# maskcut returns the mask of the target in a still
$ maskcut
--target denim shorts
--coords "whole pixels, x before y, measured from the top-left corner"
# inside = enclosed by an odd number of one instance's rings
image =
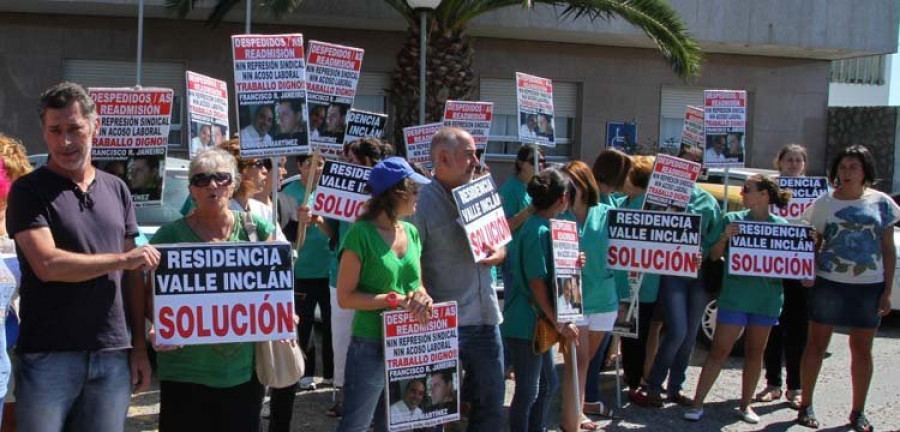
[[[778,318],[764,315],[745,312],[728,310],[719,308],[717,312],[716,322],[719,324],[725,324],[741,326],[745,327],[749,325],[758,326],[767,326],[771,327],[778,324]]]
[[[816,277],[815,285],[808,292],[808,311],[810,321],[831,326],[858,328],[877,328],[881,322],[878,313],[878,304],[885,287],[884,282],[869,284],[853,284],[837,282],[820,277]]]

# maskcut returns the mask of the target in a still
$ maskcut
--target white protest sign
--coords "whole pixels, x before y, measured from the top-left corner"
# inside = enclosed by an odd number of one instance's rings
[[[443,126],[450,127],[456,127],[467,131],[473,136],[477,149],[485,149],[489,138],[492,120],[493,106],[493,102],[476,102],[454,101],[448,100],[445,104],[445,108],[443,118]]]
[[[580,267],[578,263],[579,253],[579,240],[576,222],[564,220],[550,219],[555,280],[553,288],[554,308],[556,315],[557,322],[576,322],[583,317],[583,302]]]
[[[160,263],[152,275],[154,298],[154,318],[158,343],[188,345],[290,339],[294,338],[294,304],[291,244],[274,242],[258,243],[218,243],[155,245],[160,252]]]
[[[366,190],[367,182],[372,168],[368,167],[326,160],[316,190],[311,210],[313,214],[344,221],[353,222],[364,212],[366,203],[371,196]]]
[[[241,144],[240,157],[266,157],[309,153],[308,127],[305,118],[307,100],[306,81],[306,69],[302,34],[283,34],[279,35],[232,35],[235,84]]]
[[[354,109],[350,109],[346,121],[346,130],[343,139],[343,144],[346,145],[353,141],[364,138],[372,138],[379,139],[383,138],[388,117],[386,114],[368,112]]]
[[[609,213],[609,233],[610,239],[607,263],[609,269],[635,271],[667,275],[697,277],[699,269],[699,261],[697,257],[700,252],[700,215],[639,210],[611,209]]]
[[[487,257],[489,252],[486,246],[498,248],[507,244],[513,239],[503,210],[501,201],[494,182],[490,175],[486,175],[454,189],[452,191],[474,259],[477,262]]]
[[[521,143],[532,143],[543,146],[556,147],[555,137],[553,95],[552,80],[523,73],[516,72],[518,119],[519,128],[518,133]]]
[[[739,234],[730,238],[728,258],[726,263],[729,274],[775,278],[796,279],[813,279],[815,274],[815,245],[810,236],[811,227],[803,225],[793,225],[739,221]]]
[[[704,125],[706,148],[704,152],[704,165],[709,168],[743,167],[745,160],[745,144],[747,109],[747,95],[745,90],[704,90]]]
[[[311,144],[320,150],[322,155],[335,157],[341,154],[345,140],[344,135],[347,128],[347,117],[354,100],[364,54],[363,49],[333,44],[310,40],[307,76],[308,80],[307,86],[309,102],[310,140]]]
[[[101,127],[93,143],[91,159],[95,166],[122,179],[129,187],[135,207],[161,205],[164,188],[164,168],[172,109],[173,91],[169,89],[148,87],[144,88],[89,88],[88,92],[96,104],[96,108],[101,120]]]
[[[457,326],[457,302],[434,303],[432,316],[426,324],[422,325],[409,312],[401,310],[383,312],[385,372],[385,399],[389,431],[401,431],[432,426],[459,420],[460,382],[459,356]]]
[[[656,158],[648,184],[644,208],[648,210],[657,210],[662,211],[669,210],[684,211],[687,207],[696,181],[700,174],[701,164],[692,162],[669,155],[659,154]]]
[[[696,151],[699,155],[704,151],[705,145],[704,118],[704,112],[702,108],[687,105],[685,114],[681,140],[681,147],[680,154],[689,151]]]
[[[228,91],[227,82],[190,71],[186,71],[187,97],[187,110],[190,127],[190,136],[189,155],[192,159],[199,151],[220,146],[229,137],[228,128],[229,120]]]
[[[430,149],[433,136],[443,127],[443,123],[433,123],[419,126],[414,126],[403,128],[404,140],[406,145],[407,159],[410,163],[417,163],[426,165],[431,163]]]
[[[779,208],[773,204],[770,207],[770,212],[786,219],[792,222],[800,221],[804,212],[821,196],[828,193],[828,182],[826,177],[779,177],[777,180],[781,189],[791,190],[792,194],[791,198],[787,205],[783,208]]]

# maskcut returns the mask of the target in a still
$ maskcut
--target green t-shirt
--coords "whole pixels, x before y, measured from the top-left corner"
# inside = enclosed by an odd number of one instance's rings
[[[249,381],[254,370],[253,362],[254,354],[254,343],[223,343],[225,344],[191,345],[174,351],[158,352],[157,357],[159,380],[194,383],[216,388],[232,387]],[[183,218],[161,227],[150,240],[150,244],[196,243],[204,242],[189,226]],[[233,211],[237,222],[228,241],[250,241],[242,225],[243,212]],[[257,234],[260,240],[268,239],[274,231],[274,226],[268,221],[252,216],[257,228]]]
[[[719,204],[711,194],[700,187],[695,185],[692,191],[689,203],[686,212],[701,215],[701,248],[704,259],[708,257],[710,247],[717,241],[717,237],[712,237],[711,232],[720,218],[722,214]]]
[[[328,278],[333,254],[329,245],[329,238],[315,225],[307,226],[305,240],[294,265],[294,276],[298,279],[317,279]],[[305,188],[301,181],[294,181],[284,188],[283,192],[297,201],[301,202],[305,193]],[[310,194],[307,204],[312,207],[314,200],[314,194]]]
[[[331,260],[329,271],[329,283],[330,287],[337,287],[337,280],[339,269],[339,259],[338,254],[334,253]],[[340,220],[337,225],[338,229],[336,245],[337,244],[339,249],[344,238],[352,223],[346,221]]]
[[[343,240],[340,251],[351,250],[360,258],[361,264],[358,284],[356,290],[364,293],[379,294],[394,292],[404,295],[418,290],[421,285],[421,271],[420,267],[421,245],[417,229],[408,222],[400,222],[406,232],[408,243],[406,254],[399,259],[370,221],[358,221],[351,226]],[[368,339],[380,339],[382,335],[382,310],[355,310],[352,326],[352,335]]]
[[[608,230],[608,211],[611,207],[604,204],[598,204],[589,208],[584,225],[578,226],[579,238],[579,249],[586,254],[586,262],[582,269],[582,289],[584,314],[593,314],[617,311],[618,299],[614,275],[607,267],[607,252],[609,243]]]
[[[656,301],[658,297],[660,277],[658,274],[644,273],[642,283],[639,292],[639,302],[644,303],[652,303]],[[630,288],[628,282],[628,271],[614,270],[613,272],[615,280],[617,295],[618,299],[627,300],[630,296]],[[640,194],[631,199],[626,194],[618,198],[616,207],[626,209],[641,210],[643,207],[646,194]]]
[[[529,206],[531,202],[531,198],[527,192],[527,185],[521,181],[514,175],[507,180],[501,187],[498,192],[500,196],[504,212],[506,217],[510,218],[514,216],[519,212]]]
[[[717,305],[720,309],[750,313],[778,318],[783,304],[783,296],[782,279],[754,276],[743,276],[731,275],[728,270],[726,249],[726,263],[722,281],[722,290],[719,295]],[[721,218],[710,233],[710,237],[717,241],[724,231],[728,224],[738,221],[751,221],[748,209],[736,212],[729,212]],[[788,224],[784,218],[771,214],[765,222]]]
[[[504,298],[503,322],[501,329],[504,337],[530,340],[533,336],[533,331],[536,321],[535,309],[539,306],[532,304],[533,293],[528,282],[534,279],[543,279],[548,289],[552,286],[552,259],[550,223],[548,219],[538,215],[531,215],[520,227],[518,237],[514,239],[515,247],[511,248],[515,253],[507,256],[513,277],[513,283],[505,287]]]

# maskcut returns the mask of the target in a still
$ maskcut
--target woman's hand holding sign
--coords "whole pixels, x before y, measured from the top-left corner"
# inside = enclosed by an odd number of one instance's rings
[[[426,324],[432,315],[433,301],[431,297],[427,294],[423,288],[408,294],[403,302],[402,307],[408,311],[422,324]]]

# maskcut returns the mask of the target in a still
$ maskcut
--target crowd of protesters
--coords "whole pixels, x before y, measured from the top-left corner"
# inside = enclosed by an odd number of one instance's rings
[[[553,350],[535,352],[532,334],[543,319],[558,332],[563,347],[575,340],[578,355],[566,356],[560,428],[567,431],[600,429],[583,412],[611,417],[615,412],[593,396],[596,357],[605,358],[620,301],[632,296],[626,272],[607,268],[609,209],[643,209],[655,158],[605,150],[590,165],[579,160],[548,168],[542,150],[523,144],[515,159],[515,174],[498,190],[513,238],[508,247],[487,247],[486,258],[474,262],[451,190],[485,174],[472,135],[458,128],[442,128],[431,140],[431,172],[409,164],[389,144],[369,137],[346,145],[341,160],[373,168],[367,181],[371,197],[360,219],[352,223],[311,215],[309,196],[322,160],[317,156],[294,157],[302,178],[279,191],[277,217],[273,219],[272,177],[284,177],[285,158],[274,168],[270,159],[241,158],[239,138],[199,152],[189,163],[189,197],[183,217],[160,228],[147,245],[137,246],[138,228],[129,190],[121,179],[92,167],[91,144],[101,125],[94,103],[80,85],[62,82],[40,97],[41,127],[49,155],[47,164],[31,172],[22,143],[0,134],[0,251],[18,279],[18,299],[6,319],[22,318],[15,346],[16,368],[12,371],[0,330],[0,402],[11,374],[15,377],[16,421],[20,430],[122,431],[132,393],[146,390],[151,372],[147,345],[155,349],[160,389],[160,431],[257,431],[265,388],[256,377],[252,343],[179,346],[157,343],[154,331],[144,331],[151,307],[145,277],[161,261],[155,244],[251,241],[294,241],[299,234],[305,238],[294,266],[298,336],[295,342],[308,351],[316,307],[322,316],[321,383],[343,389],[342,397],[327,413],[340,419],[337,431],[387,430],[386,415],[415,415],[427,394],[436,403],[456,406],[457,388],[467,430],[547,430],[551,399],[559,386]],[[827,177],[833,189],[815,201],[802,218],[811,226],[816,250],[816,278],[802,282],[722,273],[715,337],[692,399],[684,391],[685,376],[708,296],[706,272],[726,256],[739,221],[788,222],[770,212],[770,205],[784,206],[791,197],[773,178],[754,174],[741,188],[743,210],[724,213],[709,192],[695,185],[686,212],[702,215],[700,277],[643,275],[638,293],[637,338],[623,338],[610,348],[621,353],[628,399],[635,405],[661,408],[666,400],[685,407],[684,419],[701,421],[704,402],[736,340],[744,332],[746,357],[737,412],[746,423],[760,422],[751,404],[786,397],[804,427],[819,427],[813,407],[815,385],[834,326],[850,327],[852,402],[849,419],[854,430],[874,431],[863,412],[873,369],[872,342],[881,317],[889,312],[896,258],[891,227],[900,220],[900,206],[872,187],[876,177],[872,155],[863,146],[850,146],[833,159]],[[388,406],[385,399],[385,370],[381,312],[401,308],[423,324],[430,319],[434,303],[457,301],[460,376],[438,374],[406,383],[400,400]],[[549,294],[555,281],[549,222],[553,217],[575,221],[581,254],[584,319],[575,323],[557,321]],[[271,389],[269,431],[289,431],[297,390],[315,388],[316,354],[310,354],[306,377],[292,386]],[[794,143],[783,148],[774,163],[782,176],[805,176],[807,152]],[[507,422],[503,410],[507,374],[516,382]],[[241,138],[272,118],[272,111],[259,110]],[[506,288],[503,306],[498,302],[496,267]],[[766,370],[764,389],[756,393],[763,364]],[[782,357],[788,386],[782,391]],[[459,426],[439,425],[434,430],[457,430]],[[695,160],[699,151],[681,155]]]

